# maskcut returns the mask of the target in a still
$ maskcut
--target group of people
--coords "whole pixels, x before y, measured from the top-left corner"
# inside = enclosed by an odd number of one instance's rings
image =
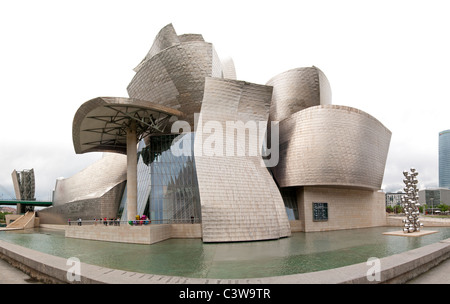
[[[136,215],[135,219],[137,220],[133,221],[129,221],[128,223],[131,225],[147,225],[151,223],[151,220],[145,215],[141,215],[143,216]]]
[[[101,224],[105,225],[106,226],[120,226],[120,218],[109,218],[103,217],[105,218],[94,219],[94,225]],[[142,225],[147,225],[151,223],[151,220],[145,215],[141,215],[143,216],[136,215],[136,220],[127,222],[131,225],[137,225],[135,226]],[[83,219],[79,218],[77,220],[77,224],[78,226],[82,226],[82,220]],[[70,227],[71,223],[71,221],[69,218],[68,220],[68,224]]]
[[[111,225],[110,226],[114,225],[115,226],[120,226],[120,218],[112,218],[108,219],[105,217],[105,218],[101,219],[103,218],[98,219],[94,219],[94,225],[97,225],[98,221],[101,225],[102,222],[105,226]]]
[[[80,226],[82,225],[82,220],[83,219],[79,218],[77,220],[77,225]],[[68,224],[70,227],[71,223],[71,221],[69,218],[68,220]]]
[[[110,225],[110,226],[114,225],[115,226],[120,226],[120,218],[112,218],[108,219],[105,217],[106,218],[94,219],[94,225],[97,225],[97,223],[103,224],[106,226]],[[77,219],[77,224],[78,226],[82,226],[82,219],[80,218]],[[68,225],[70,226],[72,222],[69,218],[68,221]]]

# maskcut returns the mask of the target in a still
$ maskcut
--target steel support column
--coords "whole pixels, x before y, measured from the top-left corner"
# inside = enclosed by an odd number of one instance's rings
[[[137,214],[137,145],[136,124],[134,120],[131,120],[130,126],[127,131],[127,221],[134,220]]]

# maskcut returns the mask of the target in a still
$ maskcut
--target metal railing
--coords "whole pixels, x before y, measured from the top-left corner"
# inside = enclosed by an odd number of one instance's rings
[[[81,219],[81,221],[77,220],[69,220],[66,225],[73,226],[81,226],[85,225],[102,226],[119,226],[123,225],[134,226],[142,226],[160,224],[193,224],[200,223],[200,218],[192,218],[190,219],[166,219],[152,220],[148,219],[144,220],[139,220],[127,221],[116,219],[111,219],[103,220],[105,219],[93,220],[85,220]]]

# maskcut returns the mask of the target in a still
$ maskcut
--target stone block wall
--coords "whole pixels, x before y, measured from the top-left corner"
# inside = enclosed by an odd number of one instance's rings
[[[172,238],[201,238],[201,224],[155,224],[140,226],[130,226],[126,224],[123,224],[119,226],[105,226],[101,224],[89,225],[79,226],[75,225],[69,226],[65,226],[65,237],[94,240],[125,243],[144,244],[152,244]]]
[[[385,204],[385,200],[384,193],[376,191],[366,190],[325,187],[304,187],[297,190],[299,214],[302,230],[306,232],[317,231],[324,231],[344,229],[350,229],[371,227],[382,226],[386,225]],[[312,206],[313,202],[323,202],[328,203],[328,221],[313,221],[313,213]]]

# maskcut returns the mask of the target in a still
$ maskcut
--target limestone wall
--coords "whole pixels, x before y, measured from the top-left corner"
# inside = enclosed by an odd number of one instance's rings
[[[317,231],[322,231],[371,227],[382,226],[386,225],[385,204],[385,198],[384,193],[375,191],[365,190],[324,187],[305,187],[297,190],[299,213],[304,232]],[[328,203],[328,220],[324,221],[313,221],[313,202],[323,202]]]
[[[126,224],[123,224],[119,226],[105,226],[101,224],[95,225],[89,225],[79,226],[75,224],[69,226],[65,226],[65,236],[69,238],[74,238],[95,240],[104,241],[141,244],[152,244],[172,238],[201,238],[201,224],[165,224],[136,226],[130,226]]]

